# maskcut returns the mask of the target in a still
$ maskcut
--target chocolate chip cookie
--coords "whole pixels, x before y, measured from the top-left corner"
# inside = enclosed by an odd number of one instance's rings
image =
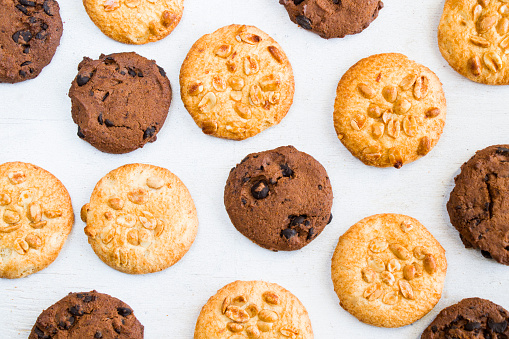
[[[148,142],[155,142],[157,134],[164,124],[171,101],[172,93],[170,83],[164,70],[156,64],[154,60],[149,60],[133,52],[102,55],[96,60],[85,57],[78,67],[78,74],[72,84],[69,93],[72,103],[72,116],[74,121],[78,126],[78,136],[88,142],[101,151],[114,154],[127,153],[142,147]]]
[[[120,300],[109,295],[91,291],[92,292],[71,293],[41,313],[31,331],[29,339],[63,338],[98,338],[106,339],[110,338],[129,339],[140,339],[144,337],[144,326],[138,321],[129,305]]]
[[[426,328],[421,337],[422,339],[470,338],[489,339],[500,339],[509,337],[509,312],[502,307],[488,300],[479,298],[468,298],[462,300],[458,303],[450,306],[442,310],[432,323]]]
[[[19,82],[37,77],[45,66],[49,64],[53,57],[59,44],[63,29],[63,25],[59,12],[59,6],[56,0],[0,0],[0,82],[14,83]]]
[[[378,17],[379,10],[383,8],[383,2],[378,0],[279,0],[280,4],[284,5],[291,20],[303,28],[311,31],[326,39],[333,38],[342,38],[347,35],[355,34],[359,33],[369,26],[370,23]]]
[[[281,250],[286,251],[297,250],[308,244],[320,234],[332,218],[331,210],[333,198],[332,188],[326,171],[320,163],[308,154],[299,151],[292,146],[286,146],[262,152],[250,154],[230,172],[224,192],[224,204],[231,220],[237,230],[254,242],[262,247],[275,251]]]
[[[461,172],[455,179],[455,186],[450,195],[447,207],[452,225],[457,229],[466,248],[480,249],[482,255],[488,258],[492,258],[502,264],[509,265],[509,145],[494,145],[479,151],[461,167]]]

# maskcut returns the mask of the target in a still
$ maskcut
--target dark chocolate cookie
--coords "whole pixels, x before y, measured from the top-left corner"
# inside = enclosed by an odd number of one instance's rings
[[[324,38],[342,38],[347,35],[356,34],[368,27],[371,22],[377,18],[379,10],[383,8],[383,2],[378,0],[279,0],[280,4],[284,5],[287,11],[291,20],[306,30],[310,30]]]
[[[250,154],[230,172],[224,192],[224,201],[226,209],[233,224],[241,233],[260,246],[275,251],[282,250],[287,251],[299,249],[308,244],[319,235],[332,218],[331,210],[333,198],[332,188],[326,171],[320,163],[308,154],[299,151],[292,146],[286,146],[258,153]]]
[[[85,57],[78,67],[78,74],[73,82],[69,92],[72,103],[72,116],[74,121],[78,126],[78,136],[103,152],[119,154],[130,152],[156,140],[156,135],[163,125],[166,118],[171,101],[172,93],[170,83],[164,70],[156,64],[154,60],[149,60],[133,52],[107,55],[101,55],[98,61]]]
[[[19,82],[37,77],[44,67],[50,63],[60,42],[63,26],[59,11],[59,4],[54,0],[0,0],[0,82],[14,83]]]
[[[509,329],[508,325],[509,317],[509,312],[500,306],[488,300],[477,298],[468,298],[462,300],[458,303],[450,306],[442,310],[432,323],[426,328],[420,339],[448,339],[459,338],[498,339],[505,339],[509,338]]]
[[[461,172],[455,179],[456,184],[450,196],[447,207],[452,225],[457,229],[466,248],[473,248],[480,249],[483,256],[494,259],[502,264],[509,265],[509,145],[494,145],[477,152],[469,161],[462,165]]]
[[[32,329],[29,339],[72,338],[99,338],[108,339],[112,338],[125,339],[139,339],[144,337],[144,327],[133,314],[133,310],[126,304],[119,299],[94,291],[81,293],[71,293],[41,313]]]

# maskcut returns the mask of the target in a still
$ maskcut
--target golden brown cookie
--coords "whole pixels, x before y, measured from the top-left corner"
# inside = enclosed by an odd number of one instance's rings
[[[437,143],[444,127],[446,116],[446,102],[441,83],[436,75],[429,69],[409,59],[401,54],[390,53],[374,55],[360,60],[345,73],[338,84],[334,112],[334,125],[339,139],[353,155],[367,165],[382,167],[394,166],[398,168],[427,154]]]
[[[334,288],[340,300],[340,305],[361,321],[371,325],[383,327],[400,327],[413,323],[429,312],[440,299],[447,268],[447,264],[444,249],[420,222],[408,216],[396,214],[380,214],[365,218],[354,225],[340,238],[332,259],[331,272]]]
[[[509,85],[509,3],[504,0],[446,0],[441,20],[438,29],[438,45],[443,56],[453,69],[462,75],[473,81],[485,84],[496,85]]]
[[[100,259],[113,268],[126,273],[139,274],[155,272],[168,268],[180,260],[189,249],[195,238],[198,226],[198,219],[194,203],[188,190],[179,178],[168,170],[163,168],[145,164],[127,164],[110,172],[98,182],[93,192],[89,203],[82,207],[81,218],[87,225],[84,230],[93,249]]]
[[[286,115],[293,101],[294,83],[292,67],[280,45],[264,32],[253,26],[230,25],[202,37],[194,44],[183,63],[180,73],[181,96],[185,106],[197,124],[205,134],[228,139],[241,140],[251,137],[268,128],[279,123]]]
[[[194,339],[245,339],[249,338],[268,339],[313,339],[313,333],[307,311],[300,301],[290,292],[277,284],[260,281],[236,281],[225,286],[217,292],[217,294],[211,297],[202,309],[197,321],[194,335]]]
[[[90,18],[104,34],[117,41],[128,44],[143,44],[159,40],[169,35],[178,24],[182,16],[184,7],[184,0],[83,0],[83,4]]]
[[[70,197],[66,189],[60,181],[50,173],[43,169],[31,164],[18,162],[0,164],[0,278],[20,278],[39,271],[45,268],[55,260],[72,228],[74,216]]]

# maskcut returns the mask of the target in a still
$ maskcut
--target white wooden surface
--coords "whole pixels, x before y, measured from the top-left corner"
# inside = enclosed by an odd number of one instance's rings
[[[196,319],[202,306],[217,289],[236,279],[259,279],[279,283],[299,297],[309,312],[316,338],[417,338],[441,309],[466,297],[481,296],[509,308],[509,268],[483,258],[478,251],[466,250],[449,221],[445,206],[460,165],[477,150],[493,144],[509,142],[507,131],[509,123],[509,87],[491,87],[473,83],[454,72],[441,56],[437,46],[436,33],[444,0],[411,1],[385,0],[385,7],[369,28],[359,35],[328,41],[295,26],[277,0],[186,0],[183,19],[175,31],[163,41],[142,46],[123,45],[104,36],[91,22],[79,0],[59,0],[64,27],[62,42],[52,62],[37,79],[14,85],[0,83],[0,162],[20,160],[36,164],[52,172],[65,184],[71,195],[77,219],[73,230],[56,261],[43,271],[23,279],[0,281],[0,338],[26,338],[39,313],[70,292],[96,290],[116,296],[129,304],[145,327],[145,338],[192,338]],[[330,279],[330,259],[339,236],[362,217],[381,212],[398,212],[418,218],[446,248],[449,267],[442,299],[427,316],[413,324],[399,329],[383,329],[362,324],[340,307]],[[293,65],[296,85],[294,104],[281,124],[243,142],[223,140],[203,135],[184,108],[180,99],[178,77],[180,66],[191,45],[201,36],[231,23],[256,25],[277,40],[283,47]],[[371,168],[352,157],[336,137],[331,120],[336,86],[342,74],[359,59],[379,52],[400,52],[431,68],[442,80],[448,104],[448,117],[442,139],[429,155],[399,170]],[[199,233],[190,251],[178,264],[162,272],[140,276],[127,275],[109,268],[96,257],[88,244],[79,215],[80,207],[87,201],[96,182],[111,169],[132,162],[144,162],[166,167],[178,175],[189,188],[197,206],[200,222]],[[223,189],[229,170],[247,154],[290,144],[312,155],[328,169],[334,191],[333,221],[318,238],[302,250],[290,253],[274,253],[254,245],[234,229],[223,206]],[[155,143],[127,155],[112,155],[99,152],[76,136],[77,127],[72,121],[67,93],[83,55],[91,57],[122,51],[133,51],[153,59],[166,70],[174,90],[173,102],[166,122]]]

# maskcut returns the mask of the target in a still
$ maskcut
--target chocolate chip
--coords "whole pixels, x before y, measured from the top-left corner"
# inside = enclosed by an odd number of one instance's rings
[[[122,75],[125,75],[125,72],[123,71],[118,72]]]
[[[281,167],[283,177],[289,177],[293,176],[294,172],[293,171],[288,165],[289,164],[283,164],[279,166]]]
[[[505,147],[497,147],[496,153],[499,154],[506,156],[509,156],[509,149]]]
[[[301,224],[305,222],[306,216],[305,216],[299,215],[301,216],[295,216],[291,217],[290,226],[291,227],[293,227]]]
[[[258,199],[263,199],[267,197],[269,193],[269,187],[267,181],[262,179],[255,182],[251,189],[251,193],[254,198],[260,200]]]
[[[77,83],[79,87],[83,86],[89,82],[90,78],[90,76],[87,76],[78,74],[77,77]]]
[[[43,4],[43,9],[45,13],[49,16],[53,16],[53,13],[52,15],[51,10],[49,6],[49,0],[45,0]]]
[[[153,136],[156,130],[156,127],[153,126],[148,128],[144,131],[143,138],[144,139],[145,139],[149,138]]]
[[[94,334],[94,338],[98,339],[103,338],[103,336],[101,332],[100,331],[96,331],[95,336]]]
[[[44,34],[40,32],[38,32],[35,37],[37,40],[41,40],[45,39],[47,35]]]
[[[28,15],[28,11],[27,8],[22,5],[19,5],[19,4],[15,6],[18,10],[20,10],[23,14]]]
[[[294,4],[296,5],[300,5],[304,0],[293,0]]]
[[[329,219],[327,223],[327,225],[330,224],[333,218],[333,216],[331,212]]]
[[[247,200],[245,198],[241,198],[241,201],[244,206],[247,202]]]
[[[26,76],[26,72],[22,70],[20,70],[19,73],[20,76],[25,77]]]
[[[284,229],[281,233],[281,235],[287,239],[289,239],[297,235],[297,231],[293,229],[287,228],[289,229]]]
[[[433,325],[431,328],[432,332],[435,333],[439,330],[438,329],[437,326]]]
[[[314,236],[315,234],[314,229],[313,227],[309,229],[308,233],[307,240],[311,240]]]
[[[132,314],[133,311],[129,308],[122,307],[118,307],[117,310],[118,314],[124,317],[125,317]]]
[[[64,322],[65,321],[61,321],[58,323],[58,327],[62,328],[60,329],[69,330],[67,329],[71,328],[75,321],[75,318],[72,316],[71,316]]]
[[[323,189],[323,186],[322,185],[318,185],[318,189],[321,190]]]
[[[45,334],[41,329],[36,326],[34,328],[35,335],[36,333],[38,337],[38,339],[50,339],[52,338],[48,335],[45,335]]]
[[[13,41],[17,43],[25,43],[29,42],[32,38],[32,35],[30,31],[25,31],[21,30],[16,32],[12,35],[12,37]],[[23,40],[24,41],[20,41],[20,36]]]
[[[28,45],[23,45],[24,48],[23,51],[24,54],[28,54],[30,51],[30,46]]]
[[[342,5],[341,4],[341,0],[332,0],[334,4]]]
[[[490,252],[483,250],[481,250],[481,254],[486,258],[491,259],[492,257],[490,253]]]
[[[244,177],[243,177],[241,181],[243,183],[245,183],[249,181],[250,179],[250,177],[246,177],[248,176]]]
[[[137,73],[133,70],[134,69],[128,68],[128,74],[133,77],[136,77]]]
[[[498,323],[493,320],[492,318],[488,318],[487,325],[489,329],[496,333],[503,333],[507,329],[508,323],[508,322],[504,320],[504,321]]]
[[[471,331],[482,328],[481,327],[481,323],[477,322],[467,322],[464,327],[465,330],[467,331]]]
[[[107,119],[105,119],[104,122],[107,127],[111,127],[115,126],[113,122],[111,120]]]
[[[85,136],[82,131],[80,127],[78,125],[78,130],[77,134],[79,138],[84,139],[85,137]]]
[[[29,17],[29,22],[32,23],[32,24],[37,22],[37,19],[34,17]]]
[[[307,30],[311,30],[311,28],[312,28],[310,19],[302,15],[298,15],[296,18],[297,24],[301,26],[303,28]]]
[[[110,94],[108,91],[104,96],[102,100],[103,102],[107,99]]]
[[[21,5],[31,7],[35,7],[36,5],[37,4],[33,1],[25,0],[18,0],[18,1]]]
[[[74,316],[82,316],[84,313],[80,305],[76,305],[69,308],[69,313],[70,313]]]
[[[42,22],[41,27],[43,30],[47,30],[49,26],[45,23],[43,23]]]
[[[98,117],[98,121],[100,125],[103,125],[104,124],[103,115],[101,112]]]
[[[84,301],[86,303],[88,303],[95,300],[96,298],[96,297],[87,293],[79,293],[75,296],[80,299]]]
[[[166,76],[166,72],[165,71],[162,67],[158,66],[157,66],[161,75],[164,77]]]
[[[137,73],[138,77],[144,77],[143,73],[140,71],[138,71],[138,75]]]
[[[31,61],[26,61],[22,63],[21,66],[22,67],[28,65],[32,63]]]

